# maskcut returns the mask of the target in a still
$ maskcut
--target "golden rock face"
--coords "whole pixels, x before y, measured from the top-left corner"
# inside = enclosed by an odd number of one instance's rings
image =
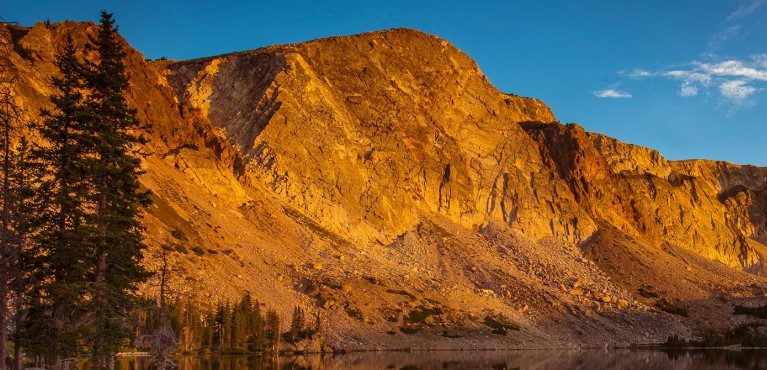
[[[764,201],[767,170],[749,166],[741,166],[720,162],[698,160],[684,161],[667,161],[655,150],[623,143],[603,135],[587,133],[577,125],[527,125],[527,130],[540,143],[571,188],[580,205],[589,211],[590,216],[599,223],[606,223],[629,235],[659,247],[665,244],[670,244],[723,263],[734,268],[761,268],[764,250],[764,216],[767,205]]]
[[[731,322],[729,299],[763,296],[762,262],[767,241],[767,195],[764,169],[710,161],[667,161],[656,151],[587,132],[575,124],[561,125],[542,101],[498,92],[469,57],[442,39],[413,30],[397,29],[183,61],[148,61],[128,46],[129,103],[137,109],[140,120],[154,123],[142,183],[153,192],[155,202],[144,217],[148,240],[147,266],[158,267],[152,253],[162,246],[172,249],[174,290],[204,302],[235,297],[247,290],[288,317],[295,304],[322,314],[327,342],[339,348],[499,348],[663,342],[669,334],[686,334],[703,323]],[[47,104],[54,51],[69,31],[81,46],[94,25],[66,23],[28,28],[0,25],[0,40],[14,44],[12,59],[18,78],[12,88],[28,122]],[[485,317],[517,323],[523,330],[503,337],[491,334]],[[690,319],[664,312],[670,304],[689,309]]]
[[[401,29],[343,38],[334,38],[171,65],[170,78],[181,98],[199,111],[244,153],[246,179],[266,185],[280,197],[331,230],[362,244],[385,243],[416,226],[422,213],[439,214],[466,228],[476,229],[489,220],[505,223],[533,240],[551,237],[577,244],[589,239],[597,229],[593,220],[605,222],[633,236],[645,238],[656,245],[671,243],[733,267],[751,267],[761,260],[749,242],[756,229],[749,217],[727,220],[725,215],[739,213],[734,209],[753,199],[725,200],[734,187],[745,187],[747,193],[764,189],[764,172],[754,168],[704,162],[695,168],[684,162],[669,163],[657,151],[623,143],[603,135],[587,133],[577,126],[559,126],[549,108],[538,100],[503,94],[493,87],[470,58],[442,39],[411,30]]]
[[[502,222],[535,240],[552,236],[575,244],[586,239],[597,229],[574,201],[565,183],[544,164],[536,144],[520,127],[519,122],[556,122],[549,108],[538,100],[503,94],[493,87],[471,59],[444,40],[412,30],[401,29],[265,49],[171,65],[169,77],[181,100],[199,110],[214,126],[223,128],[228,141],[235,143],[244,155],[244,178],[267,186],[270,190],[325,227],[363,245],[375,243],[387,244],[419,223],[423,213],[443,215],[459,225],[475,230],[489,220]]]

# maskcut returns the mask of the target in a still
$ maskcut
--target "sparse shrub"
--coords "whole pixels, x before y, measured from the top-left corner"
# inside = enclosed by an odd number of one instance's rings
[[[491,333],[499,335],[506,335],[508,330],[512,330],[519,331],[520,327],[516,324],[509,322],[502,316],[498,316],[494,317],[489,315],[484,317],[484,324],[492,329]]]
[[[421,327],[416,325],[417,326],[407,325],[409,326],[404,326],[399,328],[400,331],[405,334],[412,335],[419,333],[421,331]]]
[[[171,236],[179,240],[187,241],[187,239],[182,231],[178,229],[175,229],[171,231]]]
[[[671,348],[685,347],[689,346],[689,342],[682,338],[681,338],[676,334],[675,334],[668,337],[666,342],[664,344],[665,347],[673,347]]]
[[[687,311],[683,308],[675,305],[665,299],[662,298],[655,302],[655,307],[656,307],[665,312],[685,317],[689,317]]]
[[[412,298],[416,298],[413,295],[408,292],[404,290],[400,290],[388,289],[385,291],[388,293],[406,296],[412,299]]]
[[[738,345],[746,347],[763,347],[767,345],[767,333],[762,329],[762,325],[758,323],[746,323],[725,331],[720,331],[708,330],[700,334],[701,339],[692,341],[681,338],[677,335],[669,336],[667,340],[664,344],[667,347],[722,347],[734,345]]]
[[[196,255],[201,256],[205,254],[205,250],[199,246],[193,246],[192,248],[191,246],[192,253],[193,251]]]
[[[174,246],[176,251],[183,254],[187,254],[189,253],[187,248],[183,245],[179,244],[175,244]]]
[[[759,307],[751,307],[736,305],[733,310],[733,315],[747,315],[762,319],[767,319],[767,305]]]
[[[347,304],[344,309],[348,316],[359,320],[363,320],[363,315],[360,309],[355,307],[348,304]]]
[[[423,323],[428,317],[436,315],[442,315],[442,310],[438,307],[432,308],[428,308],[422,305],[418,305],[407,315],[404,320],[411,323]]]
[[[385,319],[390,322],[394,322],[395,323],[399,321],[399,317],[402,312],[402,309],[396,308],[381,308],[381,311]]]
[[[638,290],[639,295],[645,298],[659,298],[659,295],[653,291],[651,287],[640,287]]]
[[[452,334],[445,331],[443,331],[441,335],[444,337],[453,339],[456,338],[462,338],[463,336],[459,334]]]

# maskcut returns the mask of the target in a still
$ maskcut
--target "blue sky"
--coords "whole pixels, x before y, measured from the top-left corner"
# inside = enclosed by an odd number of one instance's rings
[[[627,142],[653,147],[670,159],[703,158],[767,166],[767,0],[587,1],[357,1],[144,1],[122,1],[0,0],[0,16],[27,26],[39,20],[97,20],[102,8],[114,12],[122,34],[140,51],[151,58],[183,59],[249,49],[275,44],[396,27],[411,27],[443,37],[473,57],[490,80],[502,91],[544,99],[562,122],[577,122],[590,131],[602,132]]]

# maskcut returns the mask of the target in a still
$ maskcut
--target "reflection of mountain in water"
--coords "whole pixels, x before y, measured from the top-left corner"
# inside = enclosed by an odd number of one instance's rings
[[[521,370],[568,369],[752,369],[767,368],[767,349],[754,350],[599,350],[577,351],[464,351],[410,352],[365,352],[320,356],[316,355],[274,358],[235,356],[185,357],[179,360],[179,370],[304,369],[396,369],[400,370],[463,369],[517,369]],[[152,368],[150,359],[145,358],[124,358],[119,362],[121,369],[143,370]]]

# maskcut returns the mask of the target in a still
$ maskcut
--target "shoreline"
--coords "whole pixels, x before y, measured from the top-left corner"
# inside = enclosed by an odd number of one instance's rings
[[[384,349],[333,351],[327,352],[305,351],[281,351],[277,353],[250,352],[244,353],[190,353],[173,355],[178,358],[201,357],[276,357],[291,357],[337,355],[385,353],[410,353],[455,352],[533,352],[540,351],[563,352],[618,351],[623,350],[634,351],[638,350],[659,351],[693,351],[708,350],[731,351],[754,350],[767,350],[767,347],[750,347],[734,346],[712,347],[667,347],[660,345],[643,345],[641,346],[615,347],[593,347],[561,348],[551,347],[529,348],[476,348],[454,349]],[[115,355],[115,357],[151,357],[150,352],[122,352]]]

